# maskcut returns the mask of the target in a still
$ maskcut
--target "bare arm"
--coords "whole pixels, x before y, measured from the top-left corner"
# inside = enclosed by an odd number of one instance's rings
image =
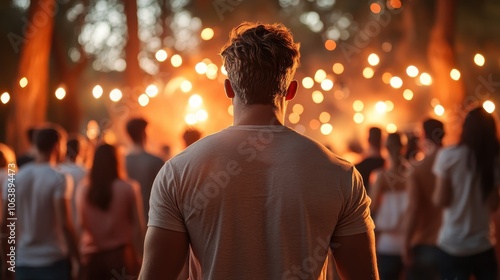
[[[433,203],[438,206],[446,208],[447,207],[451,205],[453,192],[452,191],[451,181],[448,179],[441,177],[437,176],[436,179],[436,188],[433,194]]]
[[[132,186],[134,191],[132,211],[133,218],[134,242],[133,240],[134,245],[134,249],[138,256],[139,260],[143,260],[142,259],[144,244],[145,230],[146,230],[142,200],[142,198],[139,185],[134,183]]]
[[[379,172],[376,177],[376,179],[373,185],[371,186],[369,195],[372,200],[370,207],[370,211],[375,214],[378,209],[379,208],[383,193],[384,189],[384,179],[385,179],[382,172]]]
[[[376,262],[375,247],[375,239],[373,229],[365,233],[350,236],[336,237],[334,241],[336,245],[335,248],[332,248],[337,269],[341,278],[346,280],[355,279],[353,280],[362,279],[379,279],[378,271]]]
[[[168,230],[155,227],[149,227],[147,231],[144,249],[144,260],[139,277],[140,280],[153,279],[168,279],[176,280],[184,265],[189,249],[189,238],[187,233]]]

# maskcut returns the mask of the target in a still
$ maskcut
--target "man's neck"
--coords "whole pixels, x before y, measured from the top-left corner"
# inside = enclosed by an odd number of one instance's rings
[[[52,166],[53,166],[57,165],[57,161],[55,157],[56,156],[50,155],[38,154],[35,160],[36,163],[43,164],[48,164]]]
[[[284,110],[279,108],[280,106],[277,108],[272,105],[262,104],[257,104],[247,105],[239,104],[235,102],[234,105],[234,125],[283,125],[284,121]]]
[[[140,153],[145,152],[144,145],[142,144],[134,143],[131,148],[130,151],[130,153]]]

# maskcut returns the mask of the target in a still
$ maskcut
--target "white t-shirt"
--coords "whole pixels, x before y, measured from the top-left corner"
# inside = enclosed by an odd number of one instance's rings
[[[71,175],[74,189],[73,191],[72,206],[73,223],[76,224],[76,209],[75,196],[77,192],[77,189],[80,184],[85,177],[86,173],[87,173],[85,168],[81,166],[71,162],[66,162],[58,166],[58,170],[63,173],[67,173],[67,174]]]
[[[16,218],[16,266],[33,267],[47,266],[64,259],[68,257],[68,249],[63,234],[61,222],[56,214],[55,200],[66,197],[71,197],[71,192],[67,191],[67,178],[48,164],[44,163],[30,163],[23,166],[15,176],[16,199],[15,208]],[[7,196],[7,187],[3,187],[2,192],[4,204]]]
[[[464,256],[479,253],[487,250],[493,246],[493,241],[491,240],[490,211],[487,203],[483,200],[481,188],[479,182],[480,174],[475,177],[472,171],[472,162],[469,157],[470,150],[464,145],[460,145],[441,149],[437,156],[433,168],[434,174],[439,177],[451,180],[452,192],[452,200],[450,206],[444,209],[443,220],[437,243],[438,247],[450,254],[458,256]],[[498,173],[495,178],[497,187],[500,183]],[[500,171],[500,166],[496,165],[495,169]]]
[[[193,253],[204,271],[195,273],[207,279],[319,279],[323,276],[329,246],[335,247],[335,237],[364,233],[374,228],[369,209],[370,200],[365,191],[361,177],[352,164],[339,158],[320,144],[284,126],[233,126],[200,140],[166,163],[155,180],[150,201],[149,226],[189,233]]]

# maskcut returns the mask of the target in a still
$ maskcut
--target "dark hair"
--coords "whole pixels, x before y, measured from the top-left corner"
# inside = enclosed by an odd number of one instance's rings
[[[35,128],[29,128],[26,132],[26,136],[30,144],[33,144],[35,142],[35,138],[36,130]]]
[[[134,143],[142,143],[144,142],[145,132],[147,125],[148,124],[146,120],[142,118],[135,118],[129,120],[126,125],[126,129],[128,134]]]
[[[60,132],[57,129],[50,127],[46,128],[42,128],[37,130],[35,134],[35,144],[38,151],[43,154],[47,154],[51,153],[54,148],[59,142],[60,141],[62,136]]]
[[[291,32],[281,24],[266,24],[243,22],[231,31],[229,41],[222,49],[221,54],[224,66],[228,74],[228,78],[235,93],[242,101],[245,104],[270,104],[275,105],[276,99],[284,96],[299,64],[300,56],[299,50],[300,44],[294,42]]]
[[[80,142],[78,139],[74,138],[67,141],[67,147],[66,156],[70,159],[74,161],[78,155],[80,151]]]
[[[183,139],[185,143],[186,148],[187,147],[189,146],[200,139],[202,135],[200,131],[195,128],[189,127],[190,128],[186,128],[185,132],[183,134]]]
[[[466,145],[471,151],[469,158],[475,169],[474,171],[480,175],[480,182],[482,190],[483,200],[486,200],[488,196],[494,189],[494,174],[495,162],[499,153],[499,142],[497,136],[496,124],[494,118],[481,107],[479,107],[470,111],[467,115],[463,124],[463,128],[460,140],[460,145]]]
[[[376,148],[380,149],[381,147],[382,136],[382,132],[380,128],[376,127],[370,127],[369,130],[369,134],[368,141],[370,145]]]
[[[434,119],[430,118],[432,119],[428,119],[423,122],[423,126],[425,137],[426,139],[430,140],[436,144],[440,146],[442,145],[442,140],[445,134],[444,131],[444,126],[442,122],[438,120]]]
[[[89,173],[89,190],[87,196],[89,203],[104,211],[108,209],[112,199],[112,184],[116,179],[120,178],[119,171],[119,164],[116,150],[114,146],[107,144],[102,144],[97,148],[95,152],[92,166]]]

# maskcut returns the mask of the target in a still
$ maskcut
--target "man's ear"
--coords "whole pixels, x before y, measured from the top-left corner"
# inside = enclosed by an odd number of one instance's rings
[[[298,90],[298,84],[297,80],[292,80],[287,90],[286,97],[285,95],[285,100],[288,101],[292,100],[295,96]]]
[[[229,79],[225,79],[224,84],[224,88],[226,96],[230,99],[234,98],[235,96],[235,94],[230,82]]]

